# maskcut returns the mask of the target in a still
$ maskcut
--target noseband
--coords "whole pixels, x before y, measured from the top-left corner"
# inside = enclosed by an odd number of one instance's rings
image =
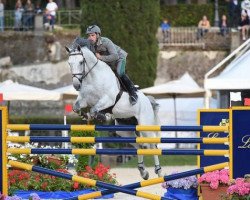
[[[87,73],[85,73],[85,63],[87,66],[86,60],[81,50],[79,53],[70,53],[69,56],[81,55],[83,58],[83,65],[84,63],[83,71],[80,73],[78,73],[72,74],[72,78],[74,78],[78,79],[81,84],[82,82],[82,81],[92,70],[97,64],[99,60],[97,59],[96,63],[93,65]],[[76,77],[79,76],[80,74],[81,78]]]

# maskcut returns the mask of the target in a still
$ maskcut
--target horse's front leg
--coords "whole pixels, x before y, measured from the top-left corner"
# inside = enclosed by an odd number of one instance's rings
[[[115,101],[116,100],[112,100],[108,95],[104,95],[90,110],[90,115],[95,118],[103,118],[104,121],[106,118],[105,114],[103,113],[98,113],[101,111],[113,105]]]
[[[73,106],[73,111],[80,115],[82,115],[81,113],[81,109],[85,108],[87,107],[87,103],[85,98],[84,98],[80,95],[79,94]]]

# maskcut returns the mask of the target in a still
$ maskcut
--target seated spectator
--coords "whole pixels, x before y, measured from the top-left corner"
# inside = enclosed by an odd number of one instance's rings
[[[226,33],[227,35],[229,31],[228,27],[228,24],[226,15],[222,15],[222,17],[220,23],[220,32],[222,36],[226,36]]]
[[[249,18],[246,11],[244,14],[244,11],[241,15],[241,19],[239,25],[239,29],[241,30],[242,36],[242,40],[246,40],[246,38],[249,26]]]
[[[209,20],[208,20],[206,15],[204,15],[202,19],[202,20],[199,21],[198,26],[197,39],[198,39],[202,38],[205,34],[206,33],[208,32],[210,28],[210,24]]]
[[[169,24],[167,19],[164,19],[162,23],[161,24],[161,28],[163,36],[163,42],[166,42],[167,38],[171,37],[170,36],[170,24]]]

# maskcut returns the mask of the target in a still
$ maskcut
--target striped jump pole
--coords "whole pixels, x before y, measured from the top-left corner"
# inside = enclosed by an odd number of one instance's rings
[[[113,126],[109,125],[67,125],[47,124],[7,124],[7,129],[15,131],[28,130],[58,130],[79,131],[194,131],[215,132],[228,132],[230,127],[226,126],[168,126],[146,125],[117,125]]]
[[[86,155],[96,155],[100,154],[109,155],[194,155],[215,156],[229,156],[229,150],[178,150],[172,149],[174,150],[154,149],[54,149],[24,148],[20,149],[16,148],[8,148],[6,153],[19,154],[65,154]]]
[[[75,175],[67,174],[40,167],[15,161],[9,161],[8,165],[22,169],[30,171],[38,172],[39,173],[46,174],[62,178],[74,181],[91,186],[95,186],[100,187],[107,189],[132,195],[148,199],[161,200],[170,200],[167,198],[163,197],[145,192],[135,190],[114,185],[99,181],[94,180],[87,178],[82,177]]]
[[[48,136],[50,137],[44,136],[7,136],[7,141],[14,142],[61,142],[82,143],[192,143],[213,144],[227,144],[229,143],[229,139],[225,137],[226,138],[156,138],[134,137],[117,138],[113,137],[66,137]]]
[[[190,176],[204,173],[216,170],[219,170],[229,166],[229,163],[227,162],[223,163],[204,167],[197,169],[187,171],[176,174],[169,175],[162,177],[151,179],[123,186],[123,188],[127,188],[132,189],[144,187],[157,184],[162,183],[166,181],[169,181],[178,179]],[[116,191],[112,190],[105,190],[101,191],[93,192],[92,193],[81,195],[77,197],[69,198],[67,199],[69,200],[73,200],[80,199],[78,200],[86,199],[90,199],[100,197],[104,195],[107,195],[112,193],[116,193]]]

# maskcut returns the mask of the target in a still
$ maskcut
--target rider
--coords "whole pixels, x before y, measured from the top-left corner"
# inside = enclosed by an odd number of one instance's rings
[[[136,104],[138,97],[136,93],[137,89],[135,87],[133,83],[125,73],[125,70],[127,53],[122,49],[118,46],[114,44],[111,40],[105,37],[101,37],[101,29],[96,25],[92,25],[87,28],[86,33],[88,35],[88,39],[94,47],[95,51],[95,54],[98,59],[103,61],[113,68],[116,68],[116,71],[118,75],[121,79],[126,88],[127,89],[130,96],[130,101],[132,105]]]

